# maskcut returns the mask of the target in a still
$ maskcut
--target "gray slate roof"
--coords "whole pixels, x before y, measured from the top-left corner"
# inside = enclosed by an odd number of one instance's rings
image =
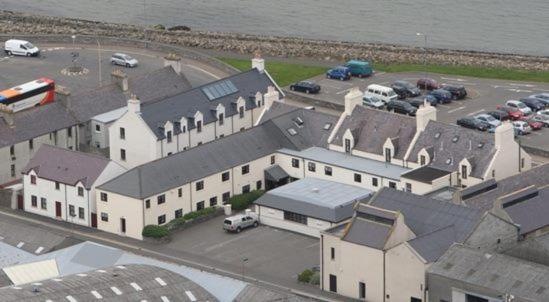
[[[517,244],[504,252],[505,254],[528,261],[534,262],[548,266],[549,266],[549,233],[536,237],[526,238],[528,239],[521,241]]]
[[[358,187],[316,178],[304,178],[274,189],[268,192],[255,201],[256,204],[285,211],[293,212],[326,221],[335,222],[339,222],[351,217],[353,213],[353,207],[356,202],[361,201],[369,197],[373,193],[369,190]]]
[[[170,301],[218,301],[217,299],[197,284],[178,274],[159,267],[139,264],[130,264],[130,265],[110,267],[97,271],[92,271],[85,274],[72,275],[63,277],[60,281],[48,280],[38,283],[18,286],[19,290],[8,287],[0,288],[0,295],[5,302],[16,301],[67,301],[69,295],[76,301],[93,301],[98,299],[91,292],[95,291],[102,297],[101,301],[141,301],[146,299],[150,301],[161,301],[161,297],[166,297]],[[191,292],[196,300],[192,300],[186,292]],[[116,287],[120,292],[119,296],[111,287]],[[139,291],[130,284],[135,284],[139,287]],[[158,278],[165,283],[158,282]]]
[[[33,108],[19,112],[13,114],[14,127],[9,126],[0,113],[0,148],[13,145],[17,143],[29,140],[49,133],[76,125],[78,122],[64,106],[60,102],[55,102],[50,104]]]
[[[379,110],[372,109],[362,106],[356,106],[351,115],[345,118],[334,138],[332,144],[343,146],[343,135],[347,129],[351,129],[356,142],[355,149],[380,155],[383,155],[383,145],[388,138],[392,140],[396,147],[394,158],[402,159],[409,147],[416,132],[416,122],[415,118]]]
[[[170,121],[176,125],[174,131],[176,135],[180,130],[180,121],[182,117],[188,118],[187,129],[194,129],[194,121],[190,118],[199,110],[203,115],[203,124],[207,124],[218,120],[215,111],[211,110],[221,103],[225,108],[225,117],[229,117],[238,114],[238,109],[234,103],[240,97],[245,99],[247,111],[256,107],[255,101],[249,100],[251,95],[255,96],[256,92],[266,93],[269,86],[277,87],[270,79],[266,73],[261,73],[256,69],[252,69],[229,77],[171,96],[159,102],[152,102],[141,107],[141,115],[144,120],[157,136],[160,139],[164,138],[164,132],[163,127],[166,122]],[[238,90],[237,92],[211,101],[202,90],[202,88],[227,80],[231,81]]]
[[[509,215],[513,223],[520,225],[520,234],[526,234],[542,228],[549,225],[549,186],[541,189],[532,188],[524,190],[520,193],[516,193],[507,197],[509,206],[504,206],[503,210]],[[523,196],[527,194],[530,196]],[[502,199],[503,202],[506,199]]]
[[[425,183],[430,183],[431,185],[432,181],[447,175],[451,173],[450,171],[442,170],[436,168],[431,166],[422,166],[422,167],[415,169],[401,175],[404,179],[405,178]]]
[[[434,261],[441,256],[452,243],[457,242],[463,242],[468,237],[482,217],[483,212],[475,209],[440,201],[426,197],[392,189],[384,188],[370,200],[369,204],[376,207],[402,213],[405,223],[416,236],[416,238],[409,241],[410,245],[427,261]]]
[[[109,163],[109,159],[92,154],[74,151],[44,144],[40,148],[22,171],[24,175],[34,170],[39,178],[55,181],[73,186],[81,180],[86,189],[90,189]]]
[[[464,128],[457,125],[444,123],[430,120],[425,130],[421,133],[413,147],[409,157],[409,161],[418,162],[418,154],[424,148],[428,149],[432,148],[433,157],[429,166],[439,169],[449,171],[458,171],[460,161],[466,158],[471,162],[472,166],[471,176],[478,178],[482,178],[492,159],[496,151],[494,144],[494,135],[474,130]],[[458,138],[456,143],[453,139]]]
[[[487,186],[483,183],[472,186],[462,191],[462,195],[471,194],[471,196],[463,201],[467,206],[487,210],[492,208],[495,200],[500,197],[527,187],[533,185],[538,187],[549,184],[549,164],[544,164],[510,177],[491,183],[490,190],[485,190]],[[477,195],[473,194],[477,190]]]
[[[428,274],[432,274],[445,277],[453,280],[456,287],[463,288],[463,283],[467,284],[473,288],[485,288],[502,294],[509,293],[515,296],[515,301],[549,301],[549,267],[542,265],[501,254],[486,253],[479,250],[456,244],[449,249],[441,258],[428,269]],[[449,283],[449,287],[454,286]]]
[[[309,127],[318,127],[318,120],[328,120],[335,121],[335,117],[304,109],[300,109],[287,114],[294,116],[301,116],[304,121],[303,128],[298,129],[297,134],[290,139],[290,136],[284,127],[288,117],[284,115],[268,121],[260,125],[170,156],[137,167],[98,187],[103,190],[140,199],[152,196],[182,185],[231,168],[239,166],[264,156],[271,154],[280,149],[298,150],[310,147],[322,142],[328,131],[320,130],[310,130]]]
[[[143,75],[132,77],[128,77],[128,83],[129,91],[123,92],[117,84],[113,83],[92,90],[75,93],[70,95],[70,109],[79,122],[85,122],[97,115],[127,106],[127,102],[131,94],[135,94],[140,100],[142,104],[157,100],[161,100],[169,96],[189,90],[192,87],[184,75],[178,75],[170,65]]]
[[[370,247],[381,250],[384,249],[387,240],[391,232],[393,226],[374,222],[360,217],[354,217],[343,237],[342,240],[353,243]]]

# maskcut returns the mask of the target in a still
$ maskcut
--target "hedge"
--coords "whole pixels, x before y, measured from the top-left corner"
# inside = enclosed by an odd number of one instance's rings
[[[229,199],[229,204],[231,204],[232,211],[233,210],[239,211],[247,208],[257,199],[263,195],[264,191],[262,190],[255,190],[248,193],[245,193],[240,195],[236,195],[234,196]]]
[[[301,282],[308,283],[310,282],[313,275],[314,274],[312,270],[308,269],[307,269],[298,275],[298,281]]]
[[[208,207],[210,208],[206,208],[196,211],[187,213],[182,217],[186,220],[192,220],[198,218],[198,217],[208,215],[213,213],[217,210],[216,209],[215,207]]]
[[[149,225],[145,226],[142,232],[142,236],[146,237],[157,238],[161,238],[167,236],[169,233],[168,229],[166,226],[152,225]]]

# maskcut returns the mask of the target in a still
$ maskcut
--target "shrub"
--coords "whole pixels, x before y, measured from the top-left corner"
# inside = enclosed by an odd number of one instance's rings
[[[155,238],[161,238],[167,236],[169,232],[166,226],[150,225],[146,225],[148,226],[145,226],[142,232],[142,236],[146,237]]]
[[[231,205],[232,210],[237,210],[235,211],[243,210],[247,208],[257,199],[261,196],[263,195],[264,191],[262,190],[257,190],[247,193],[243,194],[234,196],[229,199],[229,202]]]
[[[318,272],[314,272],[310,279],[309,283],[313,285],[319,285],[320,283],[320,273]]]
[[[310,282],[313,275],[314,274],[312,270],[308,269],[306,269],[298,275],[298,281],[301,282],[308,283]]]
[[[207,215],[212,214],[216,211],[216,208],[214,207],[210,207],[208,208],[204,208],[204,209],[192,212],[190,212],[186,214],[182,217],[185,220],[192,220],[197,218],[203,216]]]
[[[153,29],[158,30],[164,30],[166,29],[164,25],[160,24],[157,24],[153,26]]]
[[[180,217],[172,220],[167,224],[166,223],[166,227],[168,230],[172,230],[175,229],[180,226],[184,224],[185,224],[186,220],[184,217]]]

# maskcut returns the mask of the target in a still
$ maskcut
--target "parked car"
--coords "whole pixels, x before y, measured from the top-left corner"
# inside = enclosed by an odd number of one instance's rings
[[[446,90],[442,89],[436,89],[429,92],[429,95],[431,95],[435,97],[439,103],[449,103],[452,101],[453,97],[452,93]]]
[[[483,113],[485,114],[480,114],[475,116],[476,119],[480,121],[488,124],[494,127],[497,127],[501,125],[501,121],[488,114],[487,114]]]
[[[373,70],[369,62],[368,61],[350,60],[345,65],[345,67],[349,68],[352,76],[355,76],[360,78],[365,77],[371,76],[373,74]]]
[[[126,54],[120,53],[116,53],[112,55],[110,60],[111,64],[115,65],[124,66],[130,68],[136,67],[138,64],[138,60]]]
[[[418,80],[416,84],[418,88],[428,90],[433,90],[441,88],[437,81],[431,78],[422,78]]]
[[[549,115],[545,115],[538,114],[534,115],[532,117],[533,120],[540,122],[545,126],[543,127],[549,127]]]
[[[523,99],[518,100],[523,103],[528,107],[534,112],[536,112],[544,109],[545,107],[545,105],[537,99],[535,98],[521,98]]]
[[[505,111],[501,110],[496,110],[492,111],[489,111],[485,113],[489,115],[490,115],[500,121],[505,121],[510,119],[510,118],[509,114]]]
[[[507,106],[518,109],[519,110],[525,115],[531,114],[532,112],[532,110],[527,106],[523,103],[519,101],[515,100],[509,100],[504,104]]]
[[[392,100],[387,103],[386,107],[388,111],[393,111],[397,113],[415,116],[417,109],[409,103],[404,101],[394,100]]]
[[[505,111],[509,116],[511,120],[517,120],[521,118],[524,114],[521,110],[517,109],[517,108],[504,105],[498,105],[496,108],[499,110]]]
[[[31,43],[27,41],[23,40],[9,39],[4,44],[4,50],[7,55],[17,55],[30,57],[31,56],[38,56],[40,53],[40,49],[35,46]]]
[[[327,71],[326,76],[331,79],[348,80],[351,78],[351,72],[349,68],[347,67],[342,66],[338,66],[336,67],[331,69]]]
[[[514,120],[513,125],[519,135],[524,135],[530,133],[532,130],[528,123],[524,121],[515,121]]]
[[[290,85],[290,90],[295,91],[315,94],[320,92],[321,88],[320,85],[317,84],[311,81],[301,81]]]
[[[396,81],[390,86],[401,99],[409,97],[416,97],[421,95],[421,92],[419,88],[408,82],[399,80],[400,81]]]
[[[380,109],[384,107],[385,105],[385,104],[382,100],[375,96],[372,96],[366,95],[364,96],[363,97],[363,105],[369,107],[375,108],[376,109]]]
[[[538,121],[533,118],[533,115],[529,115],[531,116],[525,116],[520,120],[527,122],[529,126],[530,126],[532,130],[539,130],[543,128],[544,126],[544,124],[542,122]]]
[[[529,98],[534,98],[541,102],[542,103],[546,106],[549,106],[549,93],[540,93],[538,94],[530,95]]]
[[[248,215],[246,214],[241,214],[232,216],[225,219],[223,225],[223,229],[228,232],[233,232],[240,233],[243,229],[251,227],[256,227],[259,225],[258,218],[255,214],[252,213]]]
[[[537,115],[544,115],[549,116],[549,109],[545,110],[542,110],[537,112]]]
[[[464,86],[460,85],[454,85],[444,84],[446,85],[442,85],[441,89],[443,89],[449,91],[452,95],[455,100],[461,100],[466,98],[467,94],[467,92]]]
[[[409,103],[413,106],[417,108],[421,107],[420,106],[424,105],[424,102],[427,101],[432,106],[436,107],[438,103],[438,102],[435,97],[429,96],[430,97],[425,96],[423,97],[419,97],[403,100]]]
[[[490,128],[490,124],[481,121],[473,117],[465,117],[457,120],[457,124],[463,127],[482,131],[486,131]]]
[[[387,103],[388,102],[393,100],[397,100],[398,96],[394,91],[392,88],[380,85],[374,84],[370,84],[367,88],[364,94],[365,95],[370,96],[374,96]]]

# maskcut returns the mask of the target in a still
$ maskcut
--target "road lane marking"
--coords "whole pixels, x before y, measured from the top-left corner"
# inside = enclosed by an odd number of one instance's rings
[[[350,88],[340,91],[336,92],[337,95],[349,92],[352,88]]]
[[[187,66],[191,68],[202,72],[209,75],[210,76],[216,79],[218,79],[222,78],[214,74],[199,67],[193,65],[185,64],[185,66]]]
[[[514,83],[509,83],[509,85],[523,87],[527,87],[529,88],[536,87],[536,85],[530,84]]]
[[[478,114],[485,111],[485,109],[483,109],[473,112],[470,113],[466,115],[469,116],[470,116]]]
[[[246,232],[246,234],[221,242],[208,247],[203,250],[206,252],[210,252],[214,250],[222,247],[226,245],[227,244],[240,240],[244,238],[249,237],[252,232]]]
[[[452,113],[463,109],[467,107],[464,106],[463,106],[456,108],[448,111],[448,113]]]

